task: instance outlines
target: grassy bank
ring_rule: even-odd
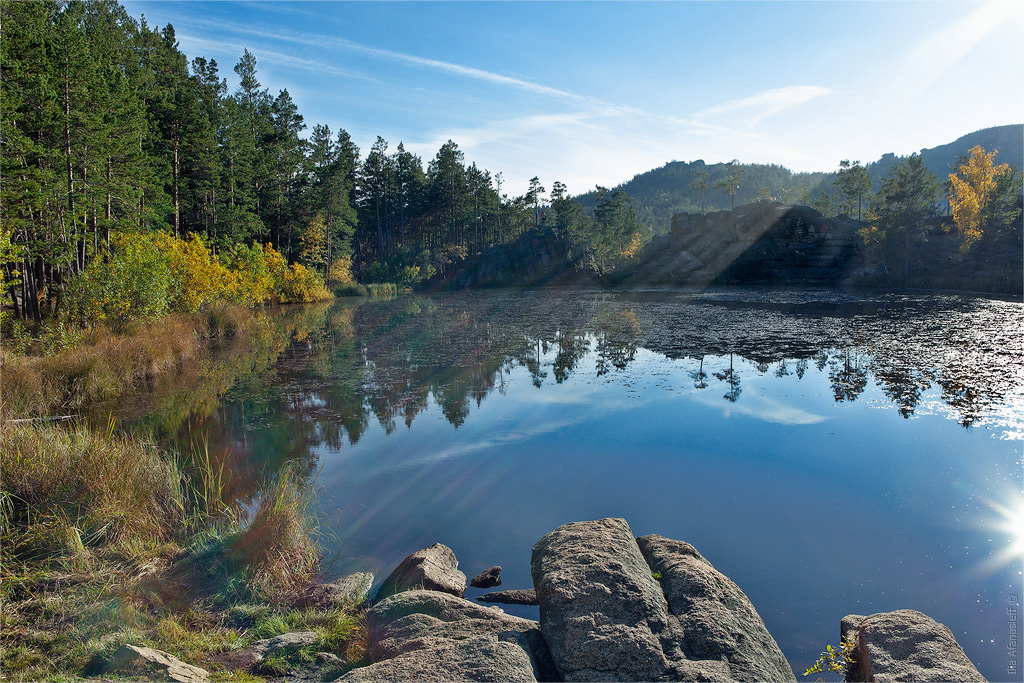
[[[92,402],[142,390],[166,376],[208,362],[211,346],[260,340],[260,357],[274,358],[282,342],[268,332],[268,316],[240,308],[220,307],[196,314],[170,316],[117,333],[93,330],[74,347],[39,357],[3,352],[4,417],[0,439],[0,599],[3,605],[0,633],[0,671],[6,679],[55,680],[99,675],[117,648],[126,643],[156,647],[209,670],[220,680],[249,680],[282,675],[287,667],[320,651],[333,652],[353,663],[362,657],[360,615],[357,609],[292,609],[293,599],[317,572],[320,557],[314,520],[310,519],[308,476],[288,467],[265,481],[250,514],[222,496],[227,473],[216,468],[206,450],[197,446],[182,454],[165,452],[148,439],[119,433],[112,423],[105,429],[90,428],[80,421],[12,420],[75,413]],[[295,630],[316,630],[320,640],[289,655],[293,661],[268,660],[252,671],[233,664],[229,655],[256,640]],[[303,318],[279,329],[281,339],[301,332]],[[232,381],[213,372],[195,378],[218,376],[218,394]]]
[[[0,467],[5,475],[0,493],[2,634],[0,638],[0,668],[10,680],[53,680],[99,675],[122,643],[159,648],[213,672],[220,680],[254,680],[283,674],[287,668],[320,651],[334,652],[354,664],[362,658],[361,613],[356,609],[292,609],[293,600],[316,573],[320,556],[308,511],[309,492],[300,476],[287,469],[271,480],[259,494],[260,503],[250,519],[218,498],[221,473],[205,465],[200,451],[176,459],[150,443],[122,435],[98,432],[79,425],[7,424],[0,440]],[[292,660],[264,661],[255,671],[232,668],[229,654],[260,639],[296,630],[316,630],[320,640],[292,654]]]

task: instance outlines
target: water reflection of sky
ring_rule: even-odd
[[[1021,559],[1013,533],[1021,498],[1022,364],[1012,329],[1024,316],[1019,304],[922,297],[878,302],[857,298],[825,302],[801,292],[773,298],[712,294],[699,300],[662,293],[643,301],[601,294],[566,298],[496,293],[400,300],[330,314],[323,332],[297,344],[263,394],[237,397],[205,425],[221,424],[238,456],[257,461],[278,457],[281,448],[318,464],[321,511],[337,561],[329,572],[374,571],[380,581],[406,554],[440,540],[453,548],[468,576],[499,563],[505,588],[530,587],[530,547],[562,522],[611,516],[626,517],[636,535],[656,533],[690,542],[748,594],[795,669],[803,671],[829,640],[835,644],[842,615],[917,608],[949,626],[981,672],[994,681],[1005,678],[1008,599],[1021,596]],[[535,618],[536,608],[507,608]]]
[[[743,391],[735,403],[723,399],[729,384],[713,377],[729,368],[728,357],[705,358],[708,388],[696,389],[690,376],[698,362],[672,359],[641,349],[629,367],[598,378],[590,356],[566,382],[536,387],[524,367],[507,374],[504,394],[482,401],[456,430],[433,404],[411,426],[386,434],[372,426],[354,446],[319,451],[323,507],[339,537],[341,557],[336,573],[369,568],[382,577],[404,555],[438,540],[452,546],[468,575],[500,563],[506,587],[530,587],[529,549],[545,532],[569,520],[625,516],[636,534],[657,533],[691,542],[747,592],[796,669],[810,663],[829,635],[835,643],[840,616],[906,608],[918,608],[951,627],[971,657],[996,681],[1007,638],[1002,606],[1020,583],[1020,559],[1007,556],[1008,532],[984,527],[994,512],[986,499],[1011,497],[1021,487],[1019,447],[984,430],[966,430],[942,415],[926,412],[908,423],[872,385],[857,402],[835,402],[826,372],[811,366],[801,378],[758,372],[751,362],[733,360]]]

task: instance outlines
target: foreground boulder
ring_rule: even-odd
[[[429,547],[411,554],[385,580],[376,593],[375,601],[379,601],[392,595],[405,591],[417,589],[446,592],[461,598],[466,590],[466,575],[458,569],[458,562],[454,553],[448,546],[436,542]]]
[[[685,658],[692,660],[728,660],[731,679],[743,681],[772,681],[795,680],[791,667],[746,595],[734,582],[719,572],[691,544],[655,535],[637,538],[637,544],[651,571],[660,576],[660,585],[667,599],[671,621],[676,621],[682,638],[678,643]]]
[[[533,548],[532,569],[540,610],[541,627],[558,670],[566,681],[594,680],[619,681],[646,680],[718,681],[795,680],[791,669],[746,596],[687,544],[652,535],[638,545],[624,519],[605,519],[564,525],[544,537]],[[652,572],[658,572],[662,583],[667,583],[668,598]]]
[[[842,620],[841,629],[845,636],[855,635],[854,663],[849,667],[847,681],[874,681],[880,683],[900,681],[929,682],[948,681],[981,682],[986,680],[971,662],[949,629],[921,612],[906,609],[863,617],[851,614]]]
[[[397,681],[420,680],[443,681],[555,681],[556,674],[536,622],[508,615],[498,609],[479,606],[466,600],[441,592],[414,590],[394,595],[377,604],[368,612],[369,650],[370,666],[348,672],[340,681]]]
[[[559,673],[567,681],[730,680],[728,665],[723,661],[688,661],[678,645],[683,636],[670,621],[667,602],[643,557],[625,519],[604,519],[564,525],[547,534],[533,548],[531,567],[539,604],[541,628]]]
[[[502,569],[501,566],[493,566],[470,580],[470,586],[478,588],[490,588],[501,584],[500,573]]]

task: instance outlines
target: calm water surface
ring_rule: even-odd
[[[328,578],[366,569],[382,580],[405,555],[439,540],[452,547],[469,577],[495,564],[502,565],[503,588],[530,588],[530,548],[541,536],[564,522],[613,516],[626,518],[635,535],[656,533],[690,542],[746,592],[798,673],[811,664],[827,641],[836,644],[840,617],[913,607],[949,626],[972,659],[990,680],[1007,680],[1010,600],[1022,598],[1022,439],[1024,429],[1024,304],[958,296],[889,296],[874,298],[830,293],[654,290],[628,293],[535,291],[409,296],[390,301],[340,302],[314,315],[260,380],[232,390],[216,411],[189,420],[183,439],[205,438],[235,470],[234,495],[249,503],[258,480],[290,460],[300,460],[315,477],[319,510],[335,560]],[[535,619],[536,608],[507,608]]]

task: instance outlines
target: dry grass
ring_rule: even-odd
[[[211,339],[235,336],[262,319],[240,306],[223,305],[195,315],[175,314],[132,326],[119,333],[104,329],[97,329],[84,336],[79,345],[46,355],[21,355],[0,349],[0,369],[4,390],[0,413],[4,417],[37,417],[72,414],[87,403],[113,398],[143,382],[180,367],[203,352]]]
[[[219,499],[220,472],[203,459],[200,447],[181,465],[150,443],[109,431],[96,432],[77,424],[7,424],[0,440],[0,533],[0,669],[6,679],[49,680],[98,676],[121,643],[153,646],[212,670],[220,680],[255,680],[251,673],[233,669],[222,656],[257,639],[295,630],[316,630],[320,637],[307,651],[295,653],[292,664],[310,660],[316,650],[349,656],[347,667],[359,664],[365,652],[362,612],[356,608],[292,611],[286,597],[316,572],[320,555],[309,510],[311,487],[300,471],[285,469],[264,489],[250,524],[240,530]]]
[[[272,635],[304,625],[322,635],[316,648],[362,656],[361,616],[352,610],[291,614],[283,596],[316,573],[320,555],[309,510],[310,488],[300,472],[284,471],[260,494],[260,503],[248,525],[240,529],[237,513],[222,500],[226,473],[212,461],[202,444],[180,458],[164,452],[148,441],[70,422],[0,422],[0,679],[49,680],[98,676],[112,653],[123,643],[151,645],[211,669],[218,680],[253,680],[253,676],[218,663],[218,657],[255,639],[255,633]],[[115,397],[201,359],[210,339],[226,337],[269,339],[267,318],[237,307],[222,307],[193,316],[175,315],[117,334],[99,329],[83,336],[76,347],[51,352],[48,356],[26,356],[0,351],[4,418],[69,414],[91,401]],[[232,607],[254,601],[266,603],[252,629],[232,617]],[[302,316],[290,323],[301,328]]]
[[[98,433],[77,424],[67,428],[27,424],[5,425],[0,441],[0,467],[3,473],[2,509],[5,575],[11,568],[11,562],[47,563],[53,559],[77,568],[83,567],[96,547],[133,556],[152,548],[154,543],[169,541],[180,527],[185,513],[179,472],[152,443],[124,436]]]
[[[313,538],[316,530],[309,508],[312,501],[311,486],[304,484],[295,469],[285,468],[261,492],[259,505],[251,522],[231,544],[231,557],[234,564],[244,570],[248,587],[258,595],[268,596],[277,591],[293,589],[307,582],[315,574],[319,564],[320,550]]]

